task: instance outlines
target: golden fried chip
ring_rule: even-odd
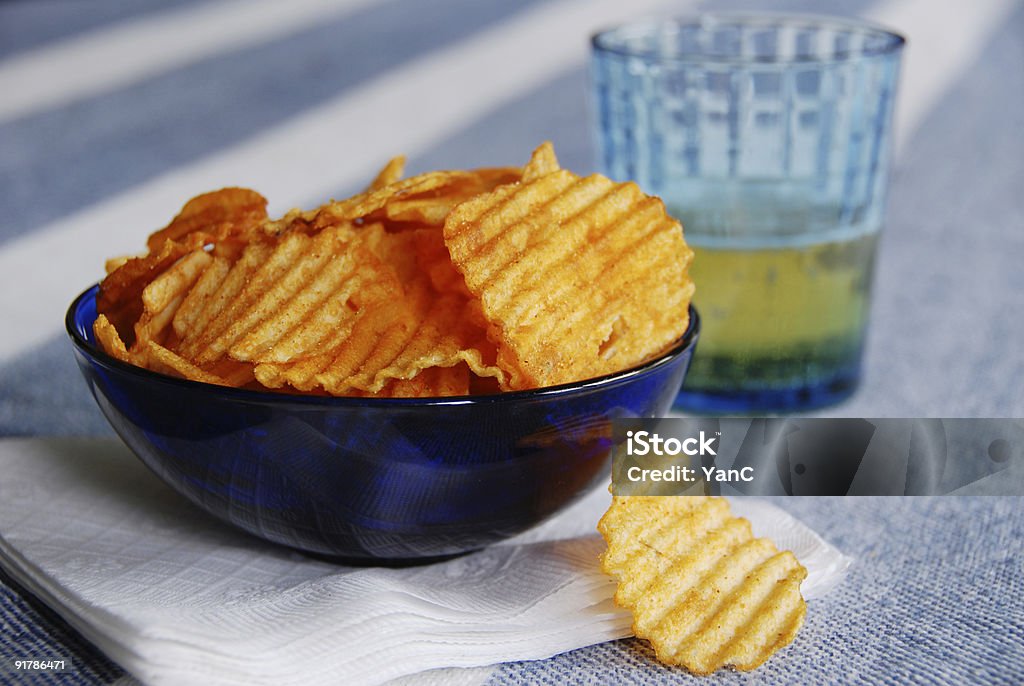
[[[413,397],[423,398],[430,397],[446,397],[469,395],[471,373],[467,364],[459,364],[451,367],[432,367],[424,369],[411,379],[393,379],[386,383],[375,396],[392,398]]]
[[[394,199],[415,196],[458,184],[460,182],[473,180],[472,172],[464,171],[434,171],[408,178],[377,189],[370,190],[342,201],[335,201],[327,204],[315,212],[313,220],[313,228],[320,229],[366,217],[383,208]]]
[[[210,366],[206,371],[222,379],[225,385],[235,387],[239,387],[247,385],[255,379],[253,366],[251,363],[239,362],[225,358]]]
[[[395,183],[400,180],[403,174],[406,161],[404,154],[393,158],[381,169],[367,188],[367,192],[374,191]]]
[[[439,294],[462,294],[466,299],[475,298],[469,291],[462,274],[453,266],[442,232],[428,228],[406,233],[411,237],[417,273],[426,275],[433,289]]]
[[[185,379],[223,386],[231,385],[226,380],[195,365],[173,352],[153,341],[148,341],[142,351],[148,361],[148,366],[155,371]]]
[[[120,359],[185,378],[289,392],[377,395],[437,393],[443,395],[528,388],[590,377],[634,365],[670,344],[686,327],[685,310],[692,288],[685,274],[688,256],[677,224],[665,218],[661,203],[644,196],[632,184],[615,184],[601,176],[582,179],[560,169],[551,144],[538,146],[525,168],[505,167],[429,172],[402,180],[404,157],[392,158],[363,193],[307,211],[293,209],[277,220],[267,219],[265,198],[248,189],[228,188],[191,199],[168,226],[150,236],[147,256],[110,260],[97,299],[98,320],[93,328],[101,346]]]
[[[289,363],[259,363],[254,371],[257,380],[266,387],[278,388],[286,384],[303,391],[321,388],[333,395],[347,395],[352,389],[376,392],[380,388],[361,388],[354,383],[354,377],[369,366],[371,378],[377,371],[371,359],[376,354],[377,359],[390,355],[388,346],[402,346],[410,325],[403,316],[407,313],[400,299],[391,299],[382,306],[357,312],[357,316],[350,323],[331,332],[328,341],[320,346],[324,352]],[[394,285],[395,296],[402,293],[397,281]]]
[[[93,329],[96,340],[107,354],[123,362],[134,364],[135,362],[130,355],[125,345],[117,331],[104,314],[99,314],[94,322]]]
[[[172,327],[179,340],[194,331],[200,331],[203,327],[198,323],[200,316],[207,313],[210,300],[218,290],[232,268],[233,261],[215,254],[184,299],[182,303],[177,310],[172,321]],[[263,246],[262,249],[269,250],[269,246]]]
[[[449,367],[463,361],[479,376],[488,376],[503,380],[505,374],[495,365],[496,352],[486,339],[485,332],[472,326],[472,318],[466,315],[467,300],[457,296],[442,296],[434,301],[426,312],[417,318],[414,327],[402,331],[396,339],[388,342],[394,356],[375,371],[371,364],[352,379],[353,386],[375,391],[391,378],[411,379],[421,371],[433,367]]]
[[[473,180],[471,185],[478,193],[490,191],[500,186],[520,182],[522,177],[523,169],[519,167],[488,167],[475,169],[471,172]]]
[[[522,177],[522,182],[527,183],[531,182],[541,177],[559,170],[560,167],[552,145],[549,141],[544,141],[532,154],[530,160],[523,170]]]
[[[141,257],[130,258],[107,275],[100,284],[97,300],[97,312],[106,316],[124,342],[129,346],[134,343],[134,325],[143,314],[142,294],[147,285],[183,256],[201,247],[204,241],[202,237],[193,234],[182,241],[165,241],[157,252]]]
[[[344,318],[336,325],[323,327],[314,316],[296,332],[299,337],[320,337],[314,354],[289,361],[261,361],[254,370],[256,379],[265,386],[278,388],[286,384],[303,391],[323,388],[333,395],[345,395],[355,386],[351,378],[366,366],[374,354],[378,358],[388,356],[387,346],[403,345],[405,331],[412,326],[410,310],[414,305],[403,298],[404,290],[396,270],[386,264],[368,247],[357,239],[350,244],[354,262],[358,266],[351,284],[333,294],[323,309],[330,318],[336,314]]]
[[[266,210],[267,201],[259,193],[245,188],[226,188],[197,196],[189,201],[167,227],[151,235],[147,242],[150,251],[158,251],[167,240],[179,241],[191,233],[202,232],[223,237],[233,232],[240,232],[258,225],[267,219]]]
[[[384,208],[386,218],[392,222],[409,223],[424,226],[441,227],[450,211],[463,202],[483,193],[489,192],[502,185],[519,182],[522,170],[512,167],[505,168],[484,168],[471,171],[468,176],[459,178],[449,185],[423,193],[409,194],[389,199]]]
[[[693,253],[684,243],[680,224],[666,215],[661,200],[644,195],[634,183],[616,183],[598,174],[583,179],[561,169],[519,186],[505,186],[461,204],[447,218],[443,234],[454,264],[462,273],[471,292],[480,298],[483,312],[494,328],[499,349],[498,364],[509,372],[511,389],[554,385],[593,377],[635,366],[666,348],[683,334],[688,324],[688,306],[694,287],[686,272]]]
[[[442,196],[430,198],[416,198],[391,201],[385,206],[386,218],[393,222],[402,222],[439,227],[443,225],[446,218],[452,209],[467,198],[459,196]]]
[[[222,257],[216,257],[183,302],[173,322],[176,334],[182,340],[181,351],[187,357],[194,357],[208,333],[211,338],[215,333],[211,327],[237,298],[258,269],[268,258],[275,248],[271,244],[257,243],[247,247],[237,261],[233,263]]]
[[[330,350],[328,354],[301,361],[285,374],[284,379],[297,388],[321,387],[331,394],[342,395],[357,390],[376,393],[391,379],[408,379],[414,377],[419,371],[436,363],[456,360],[461,351],[456,344],[443,348],[438,341],[440,337],[433,328],[424,327],[413,303],[396,301],[363,314],[351,329],[344,332],[344,340]],[[269,385],[266,376],[270,370],[261,365],[256,368],[257,379]]]
[[[233,359],[247,361],[287,362],[307,356],[336,328],[345,326],[354,313],[350,304],[361,284],[356,273],[357,264],[353,253],[336,250],[326,256],[318,255],[314,247],[312,252],[294,263],[290,273],[280,278],[254,305],[254,309],[241,315],[213,344],[214,349],[223,344]]]
[[[609,546],[601,558],[602,569],[620,583],[614,600],[634,614],[634,634],[651,642],[660,661],[704,675],[728,665],[741,670],[752,670],[793,640],[804,620],[806,605],[799,591],[807,571],[789,551],[779,552],[770,540],[753,537],[748,520],[732,516],[727,502],[723,498],[696,496],[616,496],[597,527]]]
[[[203,322],[202,330],[179,329],[184,355],[200,366],[215,362],[230,352],[232,358],[239,361],[288,361],[305,355],[327,335],[330,327],[341,325],[353,313],[346,305],[358,284],[352,278],[357,261],[354,252],[344,249],[354,235],[347,227],[342,226],[323,231],[312,237],[299,233],[289,233],[270,251],[251,252],[256,246],[250,246],[224,279],[219,288],[205,300],[211,307],[223,302],[216,315]],[[201,281],[196,290],[205,293],[208,284]],[[242,274],[231,278],[236,269]]]
[[[143,312],[139,320],[135,325],[135,347],[143,348],[150,339],[162,343],[160,336],[171,323],[187,292],[202,274],[213,259],[208,253],[201,249],[186,255],[146,286],[142,293]]]
[[[384,264],[392,268],[395,274],[403,285],[411,284],[422,279],[423,275],[417,262],[416,235],[419,231],[388,232],[381,222],[367,223],[355,236],[355,243],[369,250]],[[434,233],[438,233],[436,229],[425,229]]]
[[[145,257],[145,255],[125,255],[105,260],[104,266],[106,274],[110,274],[121,267],[131,259],[134,259],[140,257]]]
[[[478,301],[469,293],[461,276],[452,266],[440,231],[429,228],[388,234],[380,224],[365,227],[355,239],[369,248],[386,265],[392,268],[403,286],[404,306],[394,308],[394,312],[403,322],[388,341],[377,350],[375,356],[365,361],[363,368],[347,380],[356,388],[375,389],[390,378],[406,379],[431,366],[446,368],[461,361],[466,362],[477,376],[493,377],[504,383],[504,373],[495,365],[496,349],[486,336],[486,322],[482,318]],[[341,392],[336,383],[328,385]]]
[[[285,383],[301,390],[321,388],[334,395],[347,395],[355,390],[376,394],[392,379],[412,379],[425,369],[433,367],[450,367],[464,361],[476,375],[504,380],[504,373],[495,363],[496,352],[481,330],[474,327],[469,318],[461,316],[466,300],[453,296],[436,298],[422,283],[406,291],[403,298],[401,286],[385,301],[361,310],[351,326],[337,329],[331,337],[334,342],[320,345],[327,352],[298,360],[290,364],[266,363],[256,365],[256,379],[268,387],[279,387]]]

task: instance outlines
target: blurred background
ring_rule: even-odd
[[[731,10],[810,12],[867,18],[908,37],[896,114],[896,151],[877,269],[863,386],[851,400],[819,414],[877,417],[1024,417],[1024,135],[1024,4],[1016,0],[938,1],[931,0],[769,1],[463,0],[217,0],[9,0],[0,3],[0,362],[0,435],[92,435],[110,432],[75,368],[62,324],[65,308],[75,296],[102,276],[105,257],[140,251],[148,233],[161,227],[194,194],[229,185],[250,186],[269,198],[272,215],[360,190],[391,155],[407,154],[410,174],[429,169],[522,164],[540,141],[552,139],[563,165],[581,173],[595,170],[588,98],[588,37],[593,31],[635,17]]]

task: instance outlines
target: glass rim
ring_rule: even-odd
[[[902,34],[878,24],[862,19],[809,13],[761,12],[709,12],[689,15],[643,19],[622,24],[595,32],[591,37],[591,45],[595,53],[610,54],[622,57],[641,59],[649,63],[711,64],[734,65],[797,65],[846,63],[899,53],[906,44],[906,39]],[[854,29],[886,39],[881,46],[874,49],[840,53],[826,57],[796,56],[783,58],[773,57],[751,57],[698,52],[667,54],[656,53],[650,50],[637,50],[625,47],[620,40],[612,41],[616,36],[650,33],[652,29],[671,27],[678,29],[689,26],[700,26],[711,23],[742,24],[752,27],[760,25],[784,24],[814,28]]]

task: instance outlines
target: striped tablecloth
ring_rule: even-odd
[[[594,29],[640,15],[735,9],[825,12],[866,17],[890,26],[908,36],[897,114],[897,151],[877,272],[864,386],[853,399],[826,414],[875,417],[1024,417],[1024,4],[1010,0],[856,0],[828,3],[805,0],[630,0],[485,1],[475,0],[218,0],[8,0],[0,4],[0,320],[0,436],[102,435],[110,431],[78,376],[61,325],[69,300],[100,277],[105,256],[133,252],[193,194],[227,185],[250,185],[270,198],[272,214],[352,193],[392,154],[406,153],[413,173],[427,169],[521,163],[537,142],[552,139],[565,166],[584,173],[594,168],[587,114],[587,37]],[[752,678],[772,683],[829,682],[1024,683],[1023,502],[1014,499],[786,500],[787,506],[863,561],[843,588],[816,608],[800,641],[817,646],[771,664]],[[93,684],[127,678],[42,605],[0,575],[0,660],[46,645],[76,658],[77,672],[52,681]],[[507,665],[465,674],[468,683],[687,681],[686,675],[659,668],[631,641],[577,651],[542,663]],[[748,683],[741,675],[722,674],[713,682]]]

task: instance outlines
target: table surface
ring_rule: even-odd
[[[102,257],[133,252],[193,194],[224,185],[250,185],[270,197],[272,213],[355,192],[391,154],[408,153],[410,170],[520,163],[541,140],[552,139],[563,165],[583,173],[594,168],[587,109],[586,36],[593,30],[635,15],[696,12],[712,5],[698,0],[575,0],[506,2],[386,0],[203,2],[196,0],[54,0],[43,3],[14,0],[0,9],[0,286],[0,436],[106,435],[111,432],[77,373],[62,329],[63,309],[77,293],[102,275]],[[1024,406],[1024,134],[1024,5],[1012,0],[981,0],[973,3],[891,0],[816,3],[809,0],[721,0],[713,8],[830,13],[866,17],[895,28],[909,37],[897,108],[897,146],[877,269],[863,385],[853,398],[821,415],[876,417],[1023,417]],[[834,682],[1020,683],[1024,680],[1021,500],[1001,498],[789,499],[782,503],[860,561],[843,587],[810,608],[808,626],[788,653],[755,674],[769,683]],[[44,607],[0,576],[0,659],[31,645],[52,645],[79,658],[78,683],[109,683],[123,674]],[[483,676],[495,683],[560,682],[568,674],[605,681],[688,680],[653,664],[636,642],[616,642],[535,663],[503,665]],[[723,673],[711,681],[746,683],[744,676]]]

